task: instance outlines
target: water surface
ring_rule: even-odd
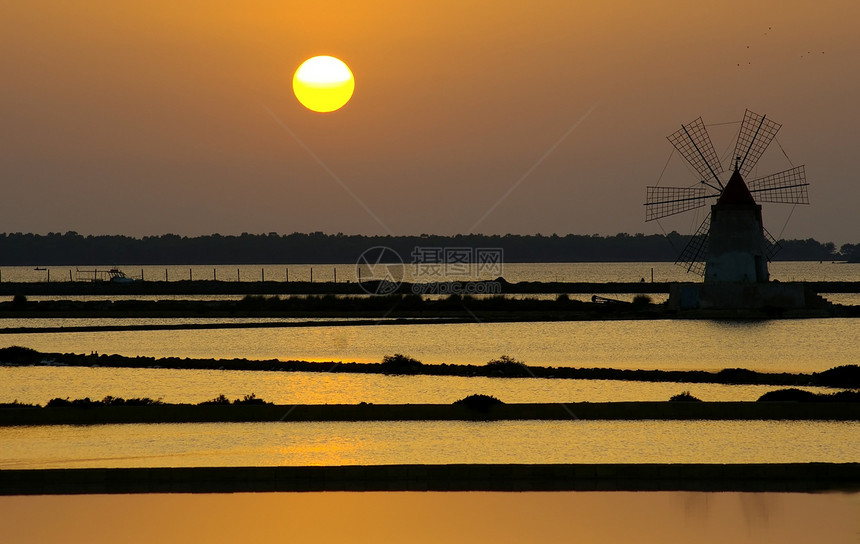
[[[0,402],[18,402],[43,405],[53,398],[82,398],[101,399],[108,395],[125,398],[148,397],[170,403],[199,403],[223,394],[232,400],[253,393],[259,398],[278,404],[356,404],[362,402],[381,404],[447,404],[475,393],[492,395],[508,403],[659,401],[666,401],[673,395],[687,391],[704,401],[755,401],[766,392],[781,388],[773,386],[619,381],[615,380],[570,380],[435,376],[392,376],[372,374],[243,371],[28,366],[24,367],[0,367]],[[806,390],[829,394],[833,389],[817,387],[799,387]]]
[[[860,526],[860,494],[712,493],[684,492],[612,492],[498,493],[476,492],[418,493],[367,492],[363,493],[280,493],[112,495],[0,497],[0,522],[6,544],[39,542],[161,544],[199,542],[347,542],[351,543],[408,542],[418,544],[492,542],[498,544],[531,542],[656,543],[664,544],[713,543],[766,543],[785,544],[819,542],[856,544]]]
[[[240,466],[492,463],[732,463],[855,462],[860,458],[860,422],[776,421],[575,421],[515,421],[481,422],[454,421],[400,422],[297,422],[32,426],[0,428],[0,468]]]
[[[439,277],[429,277],[413,264],[406,264],[403,269],[404,280],[409,282],[483,280],[493,280],[500,276],[513,283],[524,281],[557,282],[632,282],[653,279],[657,282],[678,281],[700,281],[701,277],[687,272],[684,268],[669,262],[582,262],[578,263],[502,263],[501,273],[497,270],[480,270],[476,265],[463,273]],[[338,282],[357,281],[358,275],[355,263],[335,264],[198,265],[124,265],[119,268],[130,276],[151,281],[217,280],[226,281],[311,281],[311,270],[315,282],[333,282],[336,274]],[[821,262],[813,261],[778,261],[768,264],[772,280],[787,281],[860,281],[860,263]],[[79,276],[76,270],[106,269],[110,267],[88,265],[79,267],[49,266],[47,270],[37,270],[32,266],[0,266],[0,279],[5,282],[45,282],[50,271],[50,281],[66,282]],[[371,277],[366,265],[362,270],[363,278]]]
[[[426,363],[483,364],[506,353],[528,364],[549,366],[598,367],[633,369],[706,370],[741,368],[769,372],[813,372],[860,362],[860,342],[855,342],[857,319],[805,319],[761,321],[668,320],[442,324],[412,325],[332,326],[304,328],[77,332],[0,335],[0,346],[21,345],[45,352],[121,354],[127,356],[274,359],[289,360],[379,362],[385,354],[405,353]]]

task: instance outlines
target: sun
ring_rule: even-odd
[[[315,56],[302,63],[296,71],[293,78],[293,90],[296,97],[301,104],[310,110],[317,112],[331,112],[339,109],[347,103],[353,95],[355,84],[353,75],[349,68],[343,61],[331,56]]]

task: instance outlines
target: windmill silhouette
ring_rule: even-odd
[[[765,116],[746,110],[734,149],[731,173],[725,173],[701,117],[667,137],[671,143],[701,177],[697,186],[685,187],[648,186],[646,197],[646,221],[656,220],[711,204],[710,212],[682,251],[676,262],[690,271],[703,275],[705,283],[729,282],[740,283],[765,283],[769,278],[767,263],[781,247],[763,226],[760,202],[770,203],[809,204],[805,167],[799,166],[750,181],[744,181],[775,137],[781,126]]]

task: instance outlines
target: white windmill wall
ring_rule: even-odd
[[[765,252],[767,245],[764,236],[761,215],[761,206],[753,203],[719,203],[712,206],[704,282],[709,283],[763,283],[768,281],[767,257]]]

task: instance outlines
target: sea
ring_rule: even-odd
[[[731,367],[767,372],[811,373],[860,362],[857,319],[735,320],[631,320],[571,322],[398,324],[384,318],[373,324],[357,324],[345,319],[334,325],[303,318],[312,327],[80,332],[62,329],[78,326],[246,322],[266,322],[272,319],[202,317],[169,319],[39,318],[0,320],[0,346],[23,346],[46,352],[181,358],[248,359],[248,371],[107,368],[58,366],[49,357],[38,366],[0,368],[0,402],[45,403],[54,398],[147,397],[173,403],[197,403],[223,395],[236,399],[248,394],[279,404],[449,403],[471,394],[490,394],[505,402],[563,402],[660,401],[685,391],[705,401],[751,401],[776,387],[764,386],[636,382],[632,381],[430,376],[394,376],[329,372],[266,372],[253,370],[253,361],[273,359],[330,362],[333,368],[347,362],[380,362],[385,355],[406,354],[428,364],[483,364],[505,355],[534,366],[717,371]],[[617,426],[647,427],[650,443],[676,461],[703,462],[716,456],[726,462],[771,459],[860,459],[860,428],[855,423],[821,424],[828,447],[811,448],[793,439],[763,441],[780,447],[716,448],[675,447],[686,432],[687,422],[619,422],[583,423],[490,423],[485,439],[502,441],[514,436],[542,437],[526,442],[553,445],[511,454],[531,462],[592,462],[594,455],[559,439],[588,432],[590,447],[597,443],[617,461],[645,462],[653,457],[630,442],[616,443]],[[136,466],[142,464],[203,462],[176,447],[203,427],[131,425],[114,427],[50,429],[0,429],[0,466]],[[410,462],[502,462],[495,452],[512,451],[507,441],[494,448],[471,448],[463,438],[486,428],[463,422],[405,425],[394,423],[322,424],[331,434],[362,436],[362,446],[340,461],[370,464],[408,458]],[[215,441],[192,446],[211,463],[247,462],[268,464],[329,463],[338,459],[296,456],[296,450],[284,450],[282,430],[303,446],[313,444],[313,425],[298,424],[219,424],[204,434]],[[504,267],[507,282],[530,281],[620,282],[641,279],[659,281],[694,280],[681,268],[670,263],[510,263]],[[776,262],[771,265],[772,276],[783,281],[860,281],[860,265],[829,262]],[[350,281],[348,265],[239,266],[238,278],[252,282],[254,271],[274,281],[279,270],[297,281],[314,269],[315,280],[332,281],[337,267],[339,281]],[[754,439],[805,432],[808,422],[749,423],[725,422],[708,426],[714,433]],[[216,278],[236,268],[225,266],[160,268],[169,279],[202,278],[206,269]],[[47,271],[21,267],[1,268],[3,281],[43,281]],[[408,441],[415,454],[392,453],[392,442],[383,438],[421,427]],[[236,436],[269,437],[246,453]],[[51,327],[54,333],[9,333],[9,329]],[[124,451],[139,438],[148,448]],[[145,277],[155,274],[156,267],[126,267],[141,268]],[[853,294],[831,296],[848,304]],[[441,446],[438,438],[459,436]],[[57,268],[51,281],[64,281]],[[809,391],[828,392],[826,388],[806,386]],[[69,447],[54,447],[59,436]],[[131,298],[116,294],[108,299]],[[634,436],[628,428],[621,435]],[[563,451],[561,458],[549,451]]]
[[[841,365],[860,364],[859,320],[853,319],[756,320],[752,321],[691,320],[425,324],[394,324],[384,318],[371,325],[342,322],[302,327],[140,331],[9,333],[14,328],[273,321],[269,319],[214,319],[203,317],[170,319],[0,319],[0,347],[19,345],[46,352],[159,357],[248,359],[247,371],[60,366],[50,358],[30,367],[0,367],[0,402],[45,403],[53,398],[148,397],[174,403],[197,403],[223,394],[232,399],[250,394],[278,404],[449,403],[474,393],[490,394],[506,402],[559,402],[660,401],[685,391],[705,401],[751,401],[778,387],[608,380],[575,380],[255,371],[254,361],[269,359],[344,362],[375,362],[399,352],[430,364],[482,364],[505,355],[533,365],[565,367],[685,370],[748,369],[767,372],[818,372]],[[462,538],[477,527],[486,532],[469,539],[503,542],[565,540],[572,532],[589,541],[640,541],[643,534],[659,535],[662,542],[683,542],[719,535],[718,542],[802,541],[802,534],[819,541],[856,542],[860,495],[760,493],[388,493],[87,496],[0,497],[0,520],[12,521],[11,542],[62,539],[54,528],[114,519],[135,520],[134,512],[145,510],[163,520],[182,512],[182,520],[140,529],[153,540],[176,539],[178,532],[197,526],[193,539],[224,537],[237,526],[217,521],[243,513],[245,531],[236,538],[310,537],[343,540],[357,534],[426,542]],[[751,463],[860,461],[860,422],[740,421],[291,422],[233,423],[0,427],[0,469],[24,468],[330,465],[412,463]],[[501,274],[491,277],[473,272],[441,279],[572,282],[697,281],[681,268],[668,263],[505,263]],[[355,265],[123,266],[124,273],[149,280],[300,281],[356,281],[361,273]],[[783,281],[860,281],[860,264],[828,262],[772,262],[771,277]],[[1,282],[74,281],[80,271],[105,267],[0,267]],[[350,518],[360,525],[371,509],[389,511],[387,528],[339,535]],[[857,294],[823,294],[839,304],[860,304]],[[54,512],[53,524],[20,522],[44,511]],[[438,281],[405,266],[405,281]],[[242,296],[151,296],[155,299],[224,299]],[[491,526],[473,520],[481,515],[500,520]],[[338,511],[339,524],[325,522],[330,511]],[[116,300],[136,297],[113,295],[88,298]],[[805,390],[827,393],[830,389],[804,385]],[[625,511],[624,524],[614,521]]]

